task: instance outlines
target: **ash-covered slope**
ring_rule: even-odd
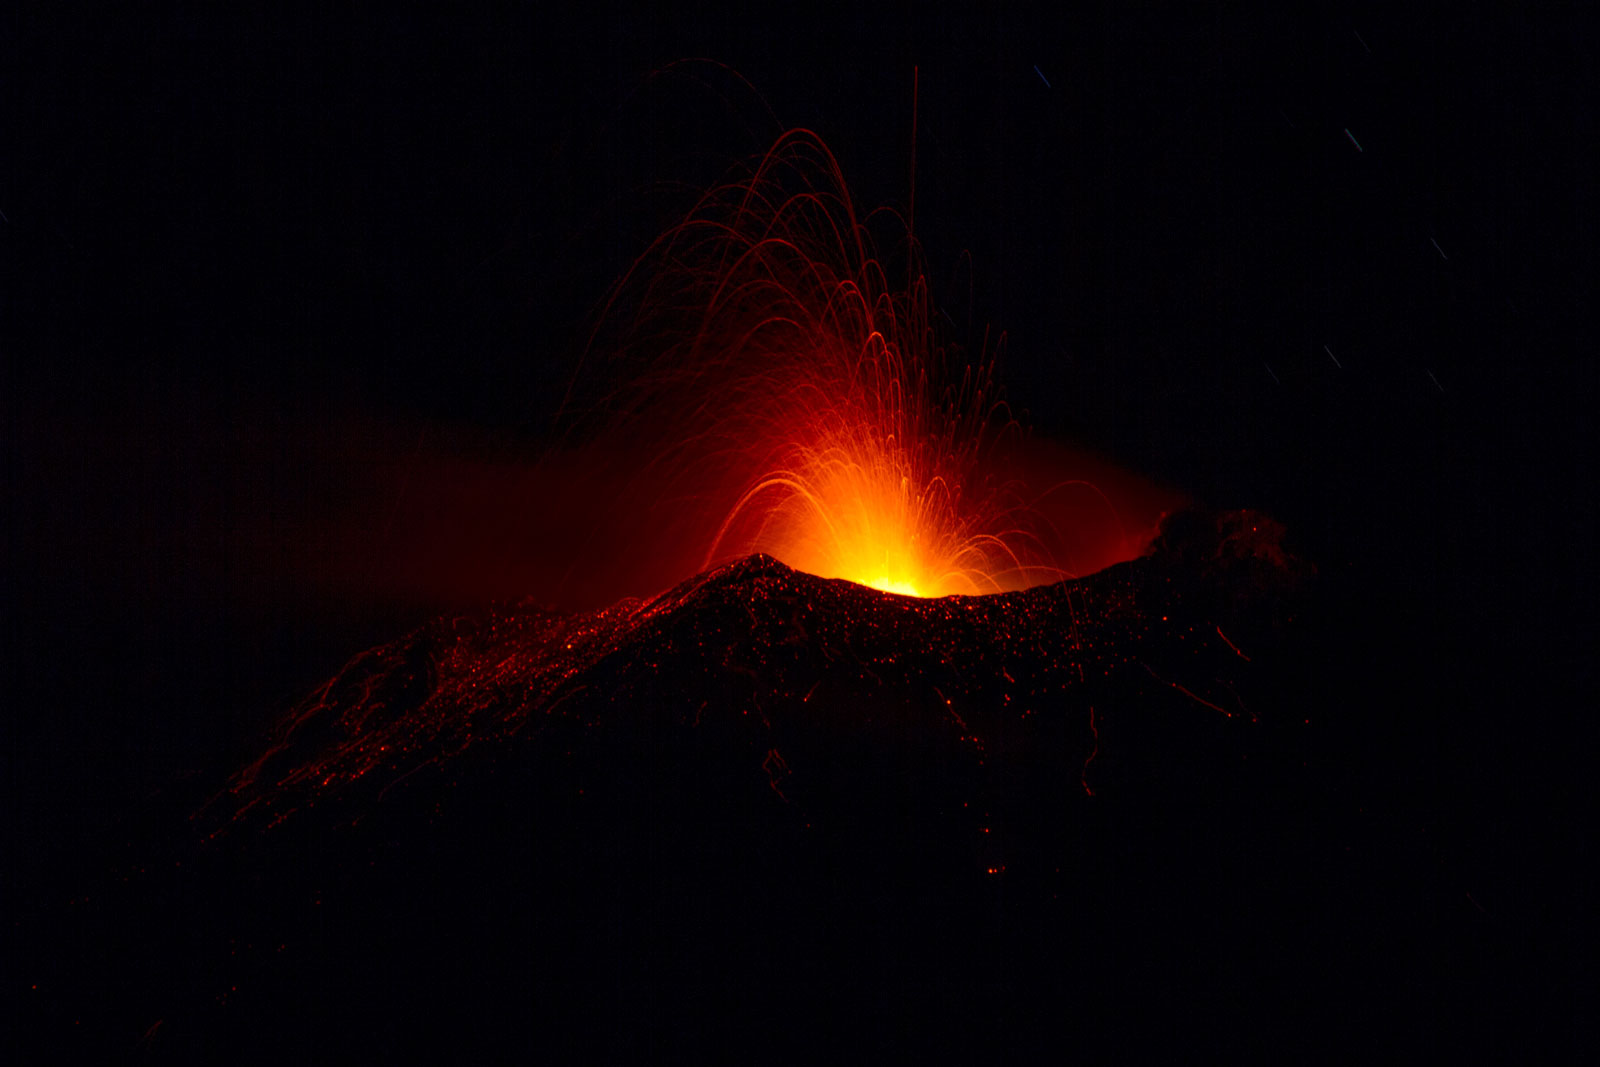
[[[698,577],[654,599],[571,616],[518,607],[440,621],[359,657],[284,718],[249,764],[188,821],[189,834],[146,848],[39,971],[50,987],[44,1028],[100,1049],[141,1046],[210,1058],[247,1047],[331,1057],[553,1050],[628,1056],[687,1047],[736,1049],[764,1034],[808,1042],[865,1041],[869,1052],[990,1032],[973,1019],[1047,1020],[1062,996],[1078,1011],[1109,1011],[1119,986],[1088,977],[1197,936],[1193,913],[1252,890],[1216,872],[1216,843],[1247,831],[1229,820],[1261,807],[1270,776],[1287,774],[1304,715],[1285,701],[1278,653],[1310,570],[1283,552],[1280,527],[1260,515],[1240,512],[1172,520],[1152,556],[1079,580],[994,597],[915,600],[803,574],[756,556]],[[1187,985],[1197,976],[1158,966],[1148,980]],[[1175,874],[1212,883],[1169,896]]]

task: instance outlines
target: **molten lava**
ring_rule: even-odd
[[[606,353],[609,381],[623,381],[586,408],[569,393],[568,413],[603,414],[614,432],[620,425],[650,459],[628,496],[708,516],[699,568],[764,551],[801,570],[917,597],[1017,590],[1065,576],[1052,545],[1060,541],[1008,471],[1007,447],[1022,437],[994,383],[994,351],[972,361],[941,337],[916,243],[889,211],[859,216],[834,156],[813,133],[791,130],[745,174],[708,192],[687,216],[648,248],[613,293],[589,349]],[[903,262],[886,265],[877,252],[867,223],[897,225]]]

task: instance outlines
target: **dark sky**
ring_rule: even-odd
[[[7,631],[7,754],[28,846],[47,849],[119,799],[205,765],[357,650],[450,607],[530,592],[515,571],[458,588],[387,570],[393,547],[451,510],[432,495],[471,481],[515,513],[516,466],[537,453],[592,310],[621,270],[702,186],[788,125],[814,128],[836,152],[861,204],[910,206],[913,70],[917,72],[915,223],[946,309],[965,326],[1008,331],[1003,379],[1040,434],[1069,440],[1213,503],[1276,513],[1328,574],[1372,592],[1374,610],[1432,641],[1468,699],[1455,722],[1474,761],[1520,730],[1559,736],[1565,720],[1553,697],[1593,637],[1593,539],[1594,37],[1576,4],[1529,16],[1467,12],[1359,18],[1343,5],[1188,6],[1177,18],[1124,5],[903,5],[819,18],[788,7],[643,4],[422,16],[343,7],[306,22],[203,4],[108,15],[53,10],[7,34],[0,179]],[[1556,717],[1511,727],[1496,716],[1521,691]]]

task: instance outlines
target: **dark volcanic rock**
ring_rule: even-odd
[[[1241,874],[1265,778],[1289,776],[1303,715],[1283,699],[1284,639],[1309,571],[1281,548],[1282,529],[1258,514],[1191,515],[1168,524],[1153,556],[1083,579],[1000,596],[916,600],[798,573],[766,556],[738,561],[656,597],[570,617],[518,606],[434,623],[358,658],[284,718],[249,764],[175,833],[139,846],[119,882],[39,969],[52,994],[42,1027],[63,1043],[232,1057],[242,1048],[339,1058],[548,1049],[628,1056],[658,1050],[851,1040],[878,1051],[962,1038],[983,1047],[1002,1018],[1011,1042],[1070,1000],[1073,1013],[1110,1011],[1129,980],[1208,1001],[1230,983],[1153,962],[1178,939],[1254,938],[1215,910],[1260,890]]]
[[[831,789],[807,798],[807,783],[867,750],[877,759],[913,750],[930,778],[988,779],[970,768],[1041,761],[1080,770],[1094,748],[1090,709],[1097,702],[1165,686],[1221,718],[1257,718],[1238,690],[1249,685],[1248,657],[1223,625],[1255,647],[1281,627],[1310,570],[1281,549],[1282,526],[1254,512],[1183,516],[1167,524],[1153,556],[1084,579],[995,596],[919,600],[805,575],[767,556],[750,557],[697,577],[649,601],[626,600],[599,612],[571,616],[515,607],[476,618],[447,618],[361,656],[285,718],[261,756],[240,772],[205,815],[219,834],[231,824],[272,826],[315,804],[354,822],[389,792],[460,774],[474,759],[514,764],[523,751],[616,744],[626,736],[662,746],[681,734],[719,761],[745,765],[743,776],[800,810],[826,802]]]

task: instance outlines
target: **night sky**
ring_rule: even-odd
[[[7,898],[37,902],[93,864],[123,815],[163,787],[226,772],[265,723],[356,653],[440,614],[524,596],[553,599],[562,507],[526,499],[525,470],[551,443],[551,420],[607,288],[702,189],[792,125],[816,130],[837,155],[859,204],[910,209],[915,128],[914,224],[939,301],[963,339],[1006,331],[1001,381],[1038,436],[1067,442],[1212,506],[1256,508],[1281,520],[1336,604],[1326,684],[1348,695],[1348,718],[1329,727],[1328,759],[1348,761],[1352,838],[1429,856],[1422,867],[1484,915],[1465,957],[1538,971],[1580,1000],[1594,969],[1572,942],[1588,907],[1576,877],[1592,844],[1577,822],[1593,793],[1578,763],[1594,686],[1594,32],[1576,4],[1531,15],[1469,11],[1366,17],[1343,5],[1188,6],[1176,17],[1111,5],[915,6],[818,16],[778,7],[587,4],[429,17],[343,8],[308,21],[201,5],[12,19],[0,47],[0,303]]]

